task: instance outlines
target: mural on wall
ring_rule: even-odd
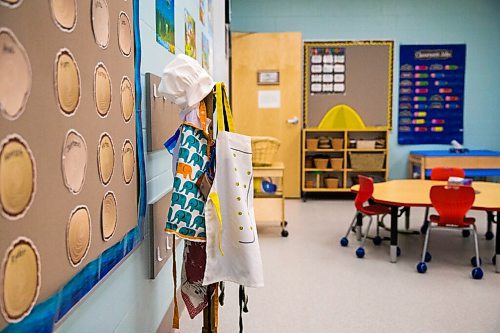
[[[207,0],[207,20],[208,30],[210,35],[213,36],[213,23],[214,19],[213,6],[213,1],[211,0]]]
[[[201,24],[205,25],[205,21],[207,10],[207,6],[206,0],[199,0],[199,17]]]
[[[193,17],[191,16],[187,10],[185,10],[185,54],[192,57],[196,60],[196,34],[195,21]]]
[[[156,38],[157,42],[171,52],[175,54],[175,23],[174,6],[175,0],[156,0]]]
[[[399,109],[398,138],[398,144],[449,144],[453,139],[463,144],[463,119],[465,66],[466,44],[457,45],[400,45]]]
[[[211,50],[210,40],[205,33],[202,33],[202,67],[205,69],[210,73],[211,71],[211,67],[210,58],[212,53]]]

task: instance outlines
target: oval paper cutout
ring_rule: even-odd
[[[24,0],[0,0],[0,5],[2,5],[6,6],[10,8],[14,8],[20,6],[23,1]]]
[[[117,207],[116,200],[115,196],[113,192],[107,192],[104,197],[102,201],[101,210],[101,225],[103,240],[108,241],[113,235],[116,229],[117,219]]]
[[[131,119],[133,113],[134,107],[134,94],[133,90],[132,85],[128,77],[125,76],[122,80],[121,87],[121,104],[122,114],[126,123]]]
[[[39,294],[41,278],[40,277],[40,261],[38,252],[32,241],[24,237],[18,237],[11,245],[7,251],[3,263],[3,268],[2,303],[2,311],[6,320],[12,323],[20,321],[30,313],[37,299]]]
[[[64,182],[69,191],[74,194],[78,194],[82,189],[85,179],[87,160],[87,146],[84,138],[79,133],[74,130],[71,130],[67,133],[63,148],[62,157],[62,169]]]
[[[100,116],[105,117],[109,111],[111,103],[111,80],[108,71],[103,63],[99,63],[96,67],[95,72],[94,83],[94,87],[95,99],[97,110]]]
[[[108,4],[107,0],[92,0],[92,25],[94,36],[95,42],[103,49],[107,48],[109,41],[109,13]]]
[[[91,240],[91,224],[90,215],[87,206],[78,206],[71,213],[67,228],[67,250],[70,263],[75,267],[79,265],[83,260],[88,252]]]
[[[129,184],[131,181],[134,173],[135,165],[135,154],[133,146],[129,140],[126,140],[123,146],[122,153],[122,161],[123,177],[126,184]]]
[[[2,73],[0,76],[0,113],[6,118],[10,120],[15,120],[24,112],[27,100],[30,94],[32,81],[32,75],[30,62],[26,51],[12,31],[6,28],[0,28],[0,73]]]
[[[76,24],[77,18],[77,7],[76,0],[51,0],[51,9],[53,18],[56,24],[61,30],[69,32],[72,31]]]
[[[63,49],[58,54],[56,60],[55,84],[56,84],[57,99],[61,110],[65,115],[70,115],[74,113],[78,106],[80,99],[80,73],[76,62],[73,56],[69,50]]]
[[[106,186],[109,182],[113,173],[114,163],[114,148],[113,143],[111,138],[108,133],[103,133],[101,136],[98,149],[98,166],[99,174],[101,181]]]
[[[121,51],[123,55],[128,56],[130,55],[131,51],[132,39],[132,35],[130,21],[128,15],[124,12],[120,12],[118,23],[118,36],[119,46]]]
[[[24,216],[32,202],[34,196],[35,188],[36,175],[34,158],[26,142],[19,136],[19,135],[15,134],[9,136],[2,142],[0,150],[0,204],[4,217],[14,220]]]

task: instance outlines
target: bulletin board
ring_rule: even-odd
[[[398,124],[398,144],[449,144],[453,139],[463,144],[463,124],[464,90],[466,44],[457,44],[453,45],[400,45],[399,107]]]
[[[393,48],[393,41],[337,41],[333,42],[304,42],[304,127],[316,128],[327,112],[336,105],[345,104],[354,109],[360,116],[367,127],[391,127],[392,111]]]
[[[16,327],[26,331],[51,331],[53,323],[59,320],[138,244],[138,170],[136,135],[136,83],[134,67],[134,1],[93,0],[89,1],[63,0],[30,1],[0,0],[0,63],[2,74],[0,85],[1,108],[0,121],[1,158],[0,175],[9,181],[0,181],[0,231],[0,255],[2,259],[0,282],[1,307],[0,330],[15,331]]]

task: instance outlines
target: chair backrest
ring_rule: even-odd
[[[355,206],[358,211],[365,212],[363,205],[363,204],[371,198],[374,190],[374,183],[372,178],[361,175],[358,176],[359,184],[359,190],[356,197],[354,201]]]
[[[463,178],[465,177],[465,173],[463,169],[462,168],[452,167],[436,167],[432,169],[431,170],[431,174],[430,176],[431,180],[443,180],[445,181],[449,179],[449,177],[458,177]]]
[[[446,224],[450,225],[464,226],[464,219],[467,212],[472,206],[475,199],[475,193],[473,188],[469,186],[455,186],[449,187],[446,185],[436,185],[431,188],[430,193],[430,198],[433,206],[439,214],[440,218],[439,224]]]

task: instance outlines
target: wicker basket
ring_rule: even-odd
[[[326,169],[328,165],[328,159],[326,158],[314,158],[314,162],[315,168],[320,169]]]
[[[306,180],[305,183],[305,187],[308,188],[313,188],[315,187],[314,182],[313,180]]]
[[[328,188],[332,189],[334,188],[338,188],[339,183],[339,179],[337,178],[324,178],[325,187]]]
[[[257,137],[252,137],[252,164],[255,166],[268,166],[272,165],[275,156],[280,146],[280,142],[278,139],[271,137],[259,137],[255,136]]]
[[[343,158],[330,158],[330,161],[331,169],[337,169],[335,170],[342,169],[343,165]]]
[[[349,152],[350,163],[352,169],[375,170],[382,169],[384,166],[385,157],[385,153],[365,153]]]
[[[341,138],[332,138],[331,141],[332,148],[335,149],[340,150],[338,149],[343,149],[343,139]]]
[[[308,150],[316,150],[318,147],[319,140],[316,138],[310,138],[306,139],[306,146]]]

